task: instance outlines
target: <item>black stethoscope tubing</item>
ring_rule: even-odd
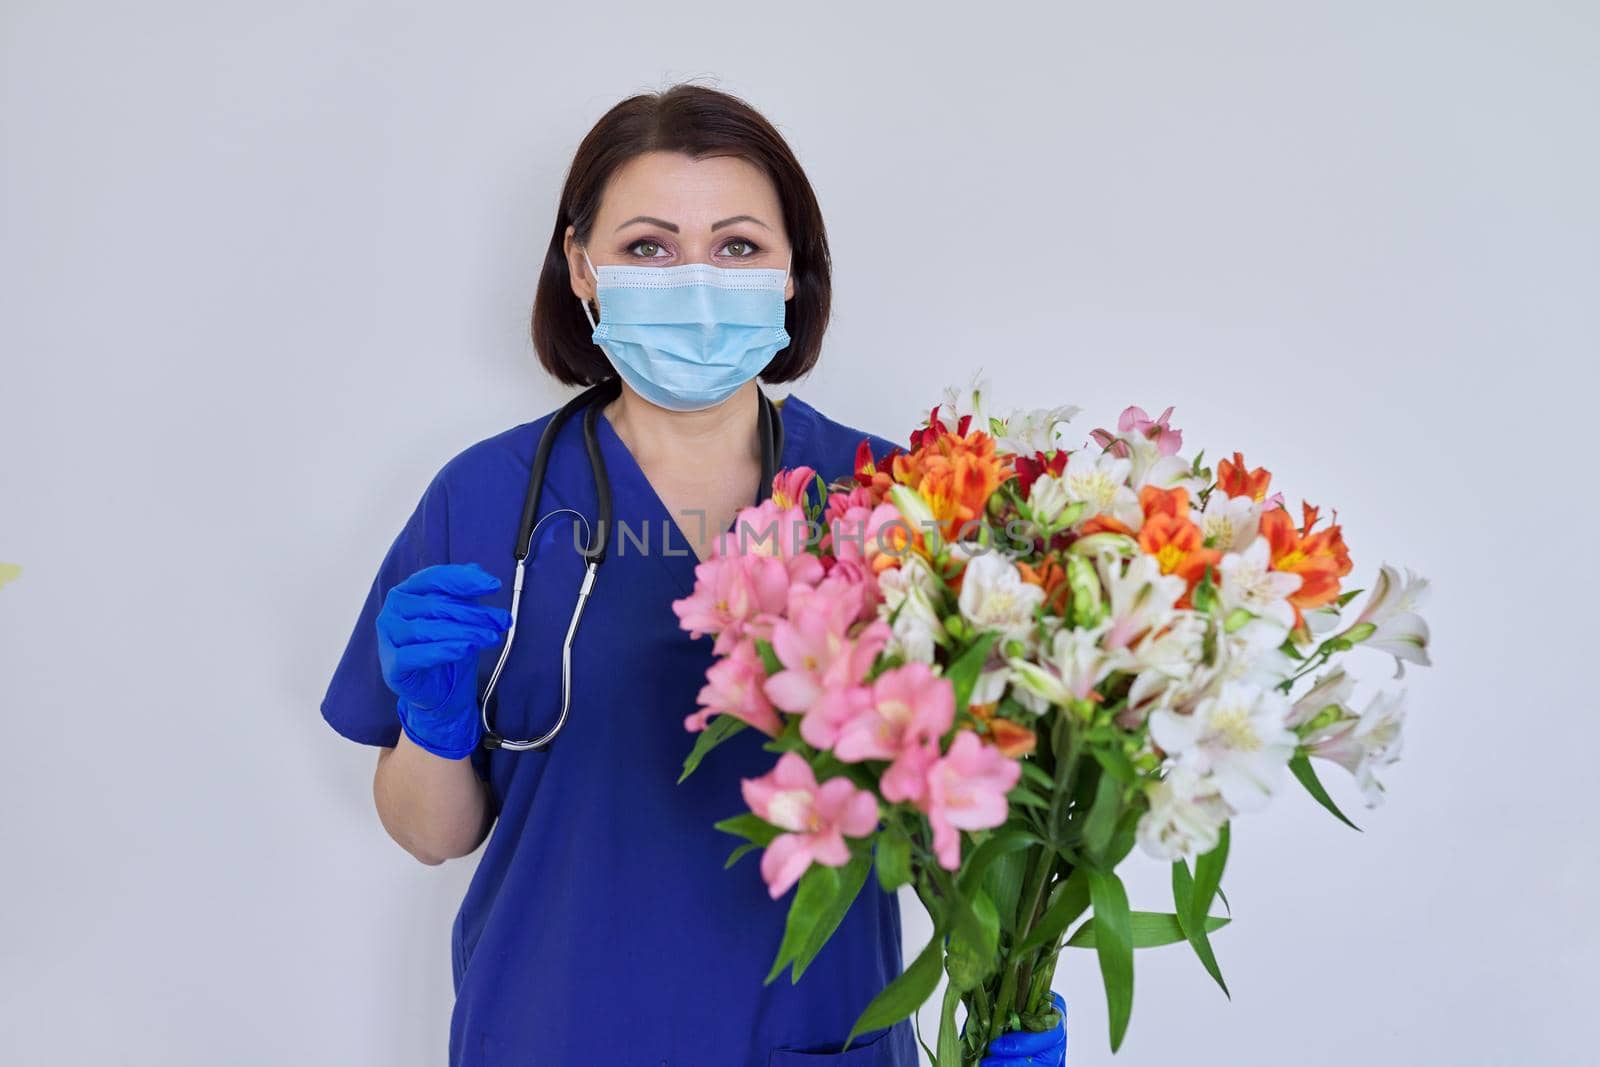
[[[516,566],[511,603],[512,620],[500,656],[481,699],[482,743],[484,748],[522,751],[547,747],[563,726],[570,708],[571,647],[600,565],[605,561],[613,520],[612,492],[597,433],[599,410],[620,395],[621,379],[612,377],[590,386],[562,406],[548,421],[536,449],[514,551]],[[585,547],[579,552],[587,565],[562,646],[562,704],[555,726],[539,737],[530,739],[508,739],[497,733],[491,726],[490,708],[493,691],[508,656],[514,638],[523,585],[526,560],[532,550],[533,537],[540,523],[562,512],[571,513],[586,525]],[[591,535],[587,518],[572,508],[557,508],[541,518],[536,518],[553,444],[563,426],[582,408],[584,444],[596,490],[597,516]],[[783,446],[783,425],[777,404],[759,390],[758,431],[761,447],[761,475],[757,504],[768,496]]]

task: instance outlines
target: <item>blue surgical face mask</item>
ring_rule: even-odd
[[[595,268],[584,249],[584,257],[596,279],[602,321],[597,326],[586,302],[579,300],[593,329],[592,340],[603,350],[621,378],[644,398],[661,407],[681,411],[704,409],[721,402],[754,377],[791,341],[784,327],[785,291],[789,271],[772,268],[726,268],[700,263],[661,267],[610,264]]]

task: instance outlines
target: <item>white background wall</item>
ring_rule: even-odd
[[[1298,793],[1238,825],[1226,885],[1237,921],[1215,939],[1235,1000],[1227,1003],[1183,947],[1140,955],[1133,1026],[1119,1063],[1516,1065],[1592,1062],[1597,859],[1592,611],[1596,590],[1593,418],[1600,333],[1599,19],[1594,3],[1176,3],[1016,5],[768,5],[299,2],[96,4],[5,0],[0,12],[0,557],[26,568],[0,599],[0,1058],[13,1064],[442,1064],[451,999],[447,927],[477,858],[424,868],[384,836],[369,795],[374,751],[337,738],[316,706],[381,555],[434,470],[464,445],[551,409],[562,395],[537,373],[523,328],[563,172],[582,133],[618,98],[692,76],[748,97],[790,136],[823,202],[837,263],[837,313],[821,366],[797,391],[836,417],[895,437],[974,364],[988,370],[1000,403],[1078,402],[1085,434],[1130,403],[1175,410],[1187,444],[1268,464],[1291,497],[1338,507],[1363,586],[1387,559],[1431,576],[1436,668],[1408,673],[1413,721],[1387,806],[1369,814],[1337,771],[1328,778],[1367,831],[1344,830]],[[1055,983],[1071,1001],[1073,1065],[1111,1063],[1094,958],[1074,954]],[[1165,869],[1133,861],[1134,906],[1166,905]],[[908,893],[908,950],[921,948],[929,925]]]

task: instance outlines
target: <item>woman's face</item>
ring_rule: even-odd
[[[697,160],[679,152],[653,151],[636,156],[611,174],[586,248],[593,265],[619,264],[662,267],[698,262],[724,267],[762,267],[784,269],[791,252],[776,187],[759,168],[739,157],[719,156]],[[572,226],[568,226],[564,242],[574,294],[585,301],[595,298],[595,284]],[[785,287],[785,300],[794,296],[792,276]]]

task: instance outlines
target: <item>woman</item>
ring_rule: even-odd
[[[455,1002],[448,1060],[455,1067],[608,1064],[644,1067],[912,1066],[918,1061],[910,1020],[860,1036],[842,1056],[837,1051],[864,1006],[902,970],[898,901],[870,881],[800,981],[764,981],[782,938],[789,898],[770,900],[753,858],[723,868],[737,841],[712,825],[745,810],[739,780],[768,772],[774,759],[757,730],[735,734],[678,785],[692,737],[683,728],[711,662],[711,640],[688,638],[669,605],[692,590],[695,566],[740,510],[763,497],[761,381],[793,382],[816,363],[830,307],[830,260],[814,191],[788,146],[768,122],[736,97],[687,84],[620,102],[585,137],[570,168],[535,301],[532,335],[542,365],[562,383],[585,386],[616,378],[620,387],[593,422],[615,509],[608,547],[571,649],[571,710],[548,748],[485,748],[479,707],[511,623],[515,539],[536,447],[550,414],[476,443],[444,464],[384,559],[321,706],[325,719],[345,737],[380,747],[374,794],[384,828],[425,864],[468,855],[489,839],[453,927]],[[561,647],[586,568],[579,550],[595,537],[599,500],[579,416],[555,433],[514,636],[490,703],[493,731],[513,740],[543,735],[561,718]],[[810,466],[828,480],[849,472],[863,437],[881,457],[891,444],[829,419],[792,394],[781,405],[779,467]]]

